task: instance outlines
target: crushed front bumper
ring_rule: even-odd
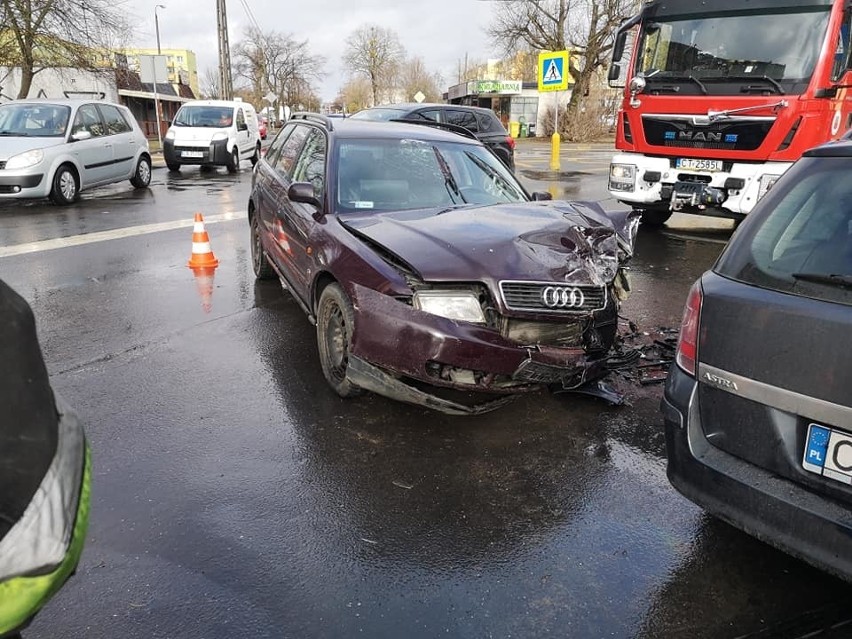
[[[568,389],[606,374],[605,359],[590,360],[584,349],[540,346],[521,346],[505,338],[494,329],[448,319],[418,310],[383,294],[355,284],[352,293],[356,328],[350,354],[353,382],[365,389],[408,402],[426,405],[445,412],[484,412],[481,408],[470,410],[459,404],[447,402],[413,387],[400,380],[400,376],[438,386],[461,390],[504,394],[535,390],[547,384],[560,384]],[[459,376],[449,379],[434,374],[437,369],[459,371]],[[490,410],[503,404],[499,400],[483,410]]]

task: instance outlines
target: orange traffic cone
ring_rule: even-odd
[[[214,268],[218,266],[218,262],[213,253],[210,244],[209,237],[205,229],[202,215],[196,212],[194,221],[191,257],[187,265],[191,268]]]
[[[212,299],[214,284],[215,268],[212,267],[208,268],[192,268],[195,279],[197,290],[202,303],[202,307],[205,313],[210,313],[212,309]]]

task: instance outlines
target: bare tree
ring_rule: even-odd
[[[440,74],[428,71],[422,58],[416,56],[405,61],[399,76],[399,90],[407,101],[413,101],[415,95],[419,92],[423,93],[427,102],[439,102],[442,95],[441,87],[442,81]]]
[[[200,85],[201,97],[209,99],[221,99],[221,92],[219,86],[219,74],[217,69],[213,67],[207,67],[202,74]]]
[[[129,41],[130,28],[123,5],[127,3],[121,0],[0,0],[0,7],[4,19],[2,25],[16,45],[13,52],[3,52],[7,57],[1,61],[3,65],[21,67],[21,81],[18,98],[28,97],[34,76],[45,68],[67,67],[97,69],[112,65],[112,59],[103,60],[104,52],[118,49],[117,43]]]
[[[323,69],[327,60],[322,56],[311,54],[306,40],[296,40],[292,35],[273,31],[261,31],[250,27],[246,31],[243,39],[235,46],[235,76],[247,82],[251,93],[257,95],[257,103],[260,103],[260,97],[271,91],[275,94],[281,104],[316,104],[316,93],[312,87],[312,83],[319,80],[325,75]]]
[[[368,24],[360,27],[347,38],[344,62],[350,72],[362,75],[370,81],[373,105],[378,104],[380,91],[393,84],[400,64],[404,57],[404,50],[395,31],[375,25]]]
[[[494,42],[508,53],[515,51],[524,46],[540,50],[554,51],[571,49],[572,53],[569,68],[575,82],[568,107],[569,120],[582,111],[584,99],[589,93],[596,72],[606,66],[616,30],[623,20],[631,15],[636,9],[636,0],[511,0],[501,4],[500,9],[488,29],[488,33]]]
[[[368,78],[361,76],[355,76],[343,85],[335,101],[347,113],[354,113],[370,106],[372,98],[372,88]]]

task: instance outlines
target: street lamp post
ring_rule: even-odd
[[[158,94],[156,73],[157,59],[154,60],[153,71],[155,106],[155,117],[158,141],[162,150],[161,118],[160,107]],[[166,9],[165,5],[157,4],[154,9],[155,17],[155,29],[156,35],[158,56],[161,56],[161,48],[158,15],[157,10],[160,8]]]

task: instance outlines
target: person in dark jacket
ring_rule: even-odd
[[[90,454],[81,423],[66,403],[53,393],[37,337],[33,313],[26,301],[0,279],[0,638],[16,636],[59,589],[76,569],[83,547],[89,515],[91,471]]]

